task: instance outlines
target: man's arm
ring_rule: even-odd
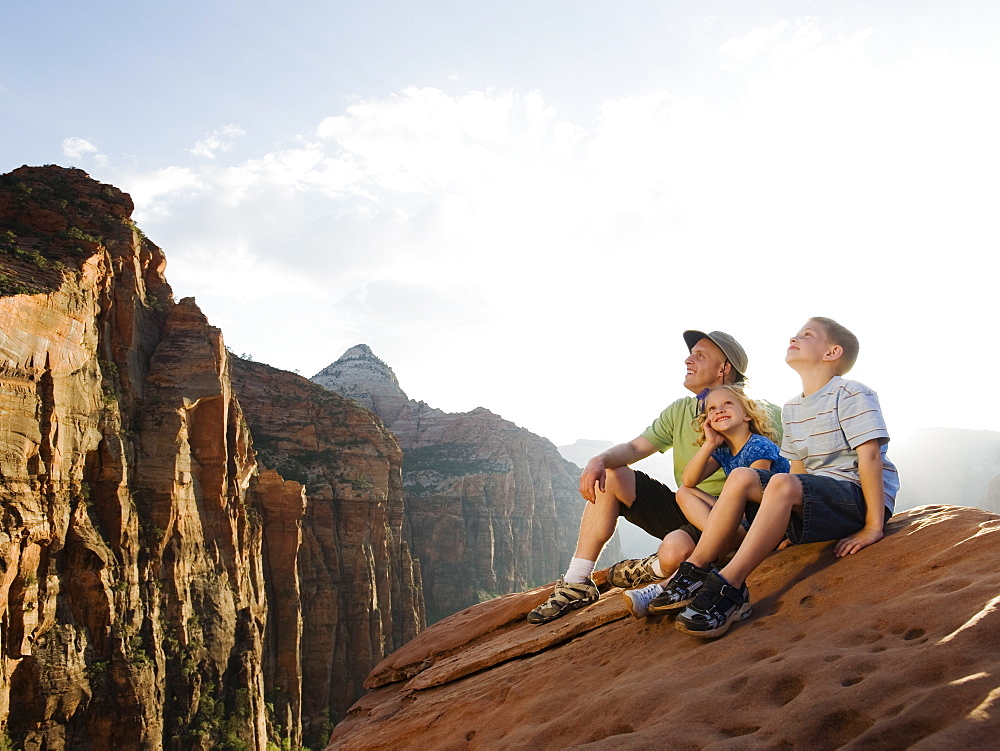
[[[840,557],[855,553],[867,546],[879,541],[883,536],[884,518],[884,495],[883,468],[879,443],[876,438],[860,444],[857,448],[859,476],[866,507],[866,519],[864,527],[856,533],[839,541],[835,548],[835,556]]]
[[[605,486],[606,470],[629,465],[651,455],[656,451],[656,447],[646,438],[639,436],[629,442],[616,445],[589,460],[581,476],[579,485],[581,496],[590,502],[596,501],[595,483],[603,493]]]

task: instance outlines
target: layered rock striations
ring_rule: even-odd
[[[264,528],[265,558],[273,565],[269,591],[279,609],[270,641],[276,647],[291,636],[301,642],[300,654],[307,659],[281,668],[286,681],[301,675],[302,709],[305,727],[322,727],[324,713],[332,706],[339,717],[362,692],[362,681],[373,664],[414,636],[425,621],[419,570],[409,553],[401,481],[402,454],[395,439],[371,413],[297,375],[233,357],[232,380],[251,431],[261,473],[257,483],[265,513]],[[284,623],[300,623],[299,632],[283,633]]]
[[[201,625],[188,622],[174,593],[164,587],[163,554],[170,555],[182,532],[155,526],[138,498],[138,425],[149,418],[142,406],[154,351],[164,336],[171,293],[162,276],[163,255],[130,226],[131,200],[112,187],[97,185],[80,172],[20,169],[0,181],[4,297],[0,298],[0,396],[4,408],[0,425],[0,476],[4,519],[0,540],[3,661],[0,670],[0,714],[11,737],[51,748],[88,740],[144,747],[192,719],[202,691],[229,688],[217,680],[227,667],[205,651]],[[169,713],[162,710],[180,666],[167,663],[165,643],[198,665],[199,681],[189,684]],[[263,698],[259,687],[242,682],[248,704]],[[190,446],[172,448],[178,463],[190,460]],[[184,484],[180,469],[170,477]]]
[[[748,579],[754,613],[717,641],[703,641],[676,631],[670,618],[633,619],[626,612],[620,592],[596,576],[604,592],[598,603],[542,626],[527,624],[525,614],[547,596],[552,587],[510,595],[469,608],[430,627],[377,667],[365,682],[371,690],[336,728],[329,749],[519,748],[968,749],[994,748],[1000,733],[1000,578],[995,562],[1000,538],[1000,516],[979,509],[926,505],[890,519],[884,540],[854,555],[836,560],[832,542],[795,546],[772,554]]]
[[[162,252],[133,225],[130,197],[75,170],[24,167],[0,178],[0,727],[19,748],[265,748],[269,741],[316,745],[358,693],[358,682],[373,664],[418,631],[423,621],[418,576],[406,551],[398,447],[372,414],[318,391],[304,379],[235,362],[192,299],[173,302]],[[308,419],[279,399],[300,393],[314,396]],[[260,432],[259,463],[251,424]]]
[[[411,551],[420,563],[428,622],[434,622],[481,600],[539,585],[562,572],[573,553],[582,505],[577,487],[579,469],[561,457],[552,443],[482,408],[466,413],[447,413],[407,397],[392,370],[365,345],[356,345],[311,380],[375,410],[398,439],[403,451],[403,480],[406,513],[412,530]],[[607,556],[616,560],[620,553],[616,537],[608,547]]]

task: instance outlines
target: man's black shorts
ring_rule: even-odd
[[[669,487],[640,471],[634,470],[636,487],[636,497],[631,507],[619,503],[619,515],[642,529],[657,539],[661,539],[670,532],[679,529],[686,531],[696,543],[700,539],[701,531],[687,520],[676,501],[675,493]]]

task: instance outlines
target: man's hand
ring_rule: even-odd
[[[645,438],[640,436],[631,441],[614,446],[589,460],[581,476],[579,489],[582,497],[593,504],[596,500],[595,484],[602,494],[605,489],[607,470],[622,467],[647,457],[656,451],[656,447]]]
[[[840,540],[835,547],[835,556],[839,558],[855,553],[866,547],[875,543],[882,539],[884,533],[882,529],[873,529],[863,528],[859,532]]]
[[[606,470],[602,457],[598,456],[591,459],[586,466],[581,476],[579,487],[581,495],[583,498],[592,503],[596,502],[595,484],[599,487],[600,491],[604,492],[606,477]]]

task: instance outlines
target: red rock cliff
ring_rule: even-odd
[[[223,340],[190,298],[175,304],[164,276],[165,256],[132,224],[130,197],[75,170],[24,167],[0,178],[0,712],[0,728],[19,746],[39,748],[265,748],[269,740],[320,743],[337,714],[357,696],[360,676],[423,625],[419,586],[403,540],[398,447],[368,412],[342,404],[290,427],[292,413],[275,405],[276,394],[312,387],[290,374],[271,373],[243,383],[251,410],[244,414]],[[259,428],[271,465],[258,466],[249,423]],[[294,477],[280,474],[282,441],[303,471]],[[324,455],[317,461],[302,460],[303,450]]]
[[[362,681],[372,665],[413,637],[425,622],[419,570],[409,554],[401,485],[401,452],[394,438],[373,414],[295,374],[233,358],[233,381],[252,433],[261,473],[258,486],[265,512],[265,558],[275,570],[271,594],[280,611],[270,643],[276,647],[291,636],[301,642],[302,661],[282,669],[286,682],[301,674],[302,709],[306,727],[321,728],[325,711],[331,708],[337,720],[362,692]],[[300,631],[288,634],[285,623],[300,623]],[[291,569],[279,575],[276,567],[284,565]],[[295,585],[295,591],[286,590],[283,582]]]

